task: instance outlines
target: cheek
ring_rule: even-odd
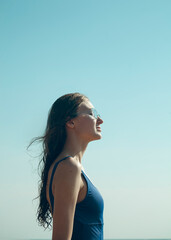
[[[95,121],[89,117],[88,118],[80,119],[80,120],[77,125],[77,130],[81,131],[82,132],[90,132],[94,131],[94,129],[96,125]]]

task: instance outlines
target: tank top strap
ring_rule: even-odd
[[[59,163],[68,158],[68,157],[72,157],[71,156],[67,156],[63,158],[57,162],[55,164],[53,168],[50,180],[49,189],[49,196],[51,204],[52,210],[52,214],[53,212],[54,199],[53,195],[52,190],[52,184],[54,175],[57,167]]]

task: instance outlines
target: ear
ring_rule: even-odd
[[[66,122],[66,127],[70,128],[74,128],[75,125],[73,120],[70,120]]]

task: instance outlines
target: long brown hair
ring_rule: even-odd
[[[84,101],[88,99],[85,95],[78,93],[71,93],[62,96],[55,101],[52,106],[49,113],[46,127],[44,135],[40,137],[33,139],[29,146],[36,141],[41,141],[43,148],[42,155],[41,159],[39,163],[39,168],[41,164],[41,178],[39,184],[39,196],[36,198],[39,198],[39,205],[37,211],[37,219],[40,225],[47,229],[50,225],[51,227],[52,217],[50,207],[46,197],[46,189],[48,174],[50,167],[55,160],[62,151],[65,144],[67,135],[66,134],[66,129],[65,125],[67,121],[77,116],[77,111],[80,104]]]

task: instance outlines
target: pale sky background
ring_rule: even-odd
[[[0,206],[0,239],[13,238],[17,239],[28,238],[51,238],[51,231],[45,231],[37,225],[36,218],[37,201],[32,201],[37,195],[37,183],[38,179],[37,170],[38,159],[31,157],[37,154],[36,148],[26,151],[27,146],[32,138],[43,133],[45,126],[48,112],[53,102],[63,94],[77,91],[87,95],[102,117],[104,121],[102,128],[102,141],[91,142],[83,159],[83,165],[87,173],[102,194],[105,202],[104,221],[104,238],[171,238],[171,1],[163,0],[85,0],[66,0],[55,1],[49,0],[0,0],[0,57],[1,69],[0,73],[1,135],[0,142],[1,146],[0,157],[0,187],[1,191]]]

